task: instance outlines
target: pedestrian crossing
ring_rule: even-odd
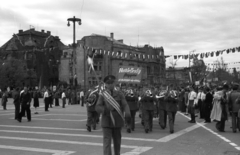
[[[69,113],[65,111],[53,111],[49,113],[42,111],[37,115],[32,114],[32,121],[28,122],[23,119],[22,124],[13,119],[11,115],[5,115],[1,116],[0,133],[0,144],[1,142],[0,150],[4,149],[10,152],[13,150],[18,150],[26,153],[31,152],[40,153],[46,153],[54,155],[87,154],[102,154],[103,139],[101,127],[98,124],[97,130],[93,130],[92,132],[87,132],[86,127],[86,113]],[[168,130],[161,130],[158,124],[158,120],[154,119],[154,125],[153,132],[146,135],[140,122],[140,118],[136,117],[136,130],[130,134],[126,133],[124,128],[122,132],[122,136],[121,155],[136,155],[143,154],[152,149],[151,143],[165,143],[186,133],[185,128],[182,128],[176,124],[176,134],[170,135]],[[196,125],[187,130],[188,132],[199,127]],[[13,113],[8,113],[13,115]]]

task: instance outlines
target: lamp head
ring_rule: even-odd
[[[70,26],[70,23],[69,20],[67,26]]]

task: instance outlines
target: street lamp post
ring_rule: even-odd
[[[73,101],[73,104],[76,104],[77,102],[77,91],[76,93],[77,89],[76,91],[77,83],[77,74],[76,65],[77,61],[76,54],[76,50],[75,35],[75,24],[77,21],[80,26],[81,24],[81,19],[77,18],[75,18],[75,15],[73,18],[69,18],[67,19],[68,23],[67,26],[70,26],[70,22],[73,22],[73,46],[72,61],[72,66],[73,64],[71,72],[72,85],[74,90],[74,97],[72,101]],[[75,82],[75,86],[74,84]]]

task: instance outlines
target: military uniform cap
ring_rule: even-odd
[[[114,82],[116,78],[116,77],[112,75],[109,75],[105,77],[103,81],[105,82],[103,83],[110,84],[114,83]]]

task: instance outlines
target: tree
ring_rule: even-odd
[[[177,61],[180,59],[176,59],[174,62],[174,59],[171,59],[169,63],[170,63],[170,67],[169,68],[173,69],[174,73],[174,79],[176,79],[175,74],[175,66],[177,65]]]
[[[219,79],[217,80],[221,82],[222,81],[226,81],[230,82],[234,80],[234,78],[227,70],[227,65],[224,61],[223,57],[222,56],[220,60],[216,60],[213,64],[213,69],[212,76],[215,80],[215,78]]]
[[[0,87],[4,89],[5,89],[10,86],[11,87],[16,87],[23,86],[25,82],[28,77],[28,74],[26,70],[26,63],[21,60],[19,60],[11,58],[10,60],[0,60]]]
[[[193,81],[200,81],[204,79],[206,75],[206,68],[207,68],[203,60],[200,60],[196,57],[194,57],[193,60],[193,66],[192,64],[191,69]]]

